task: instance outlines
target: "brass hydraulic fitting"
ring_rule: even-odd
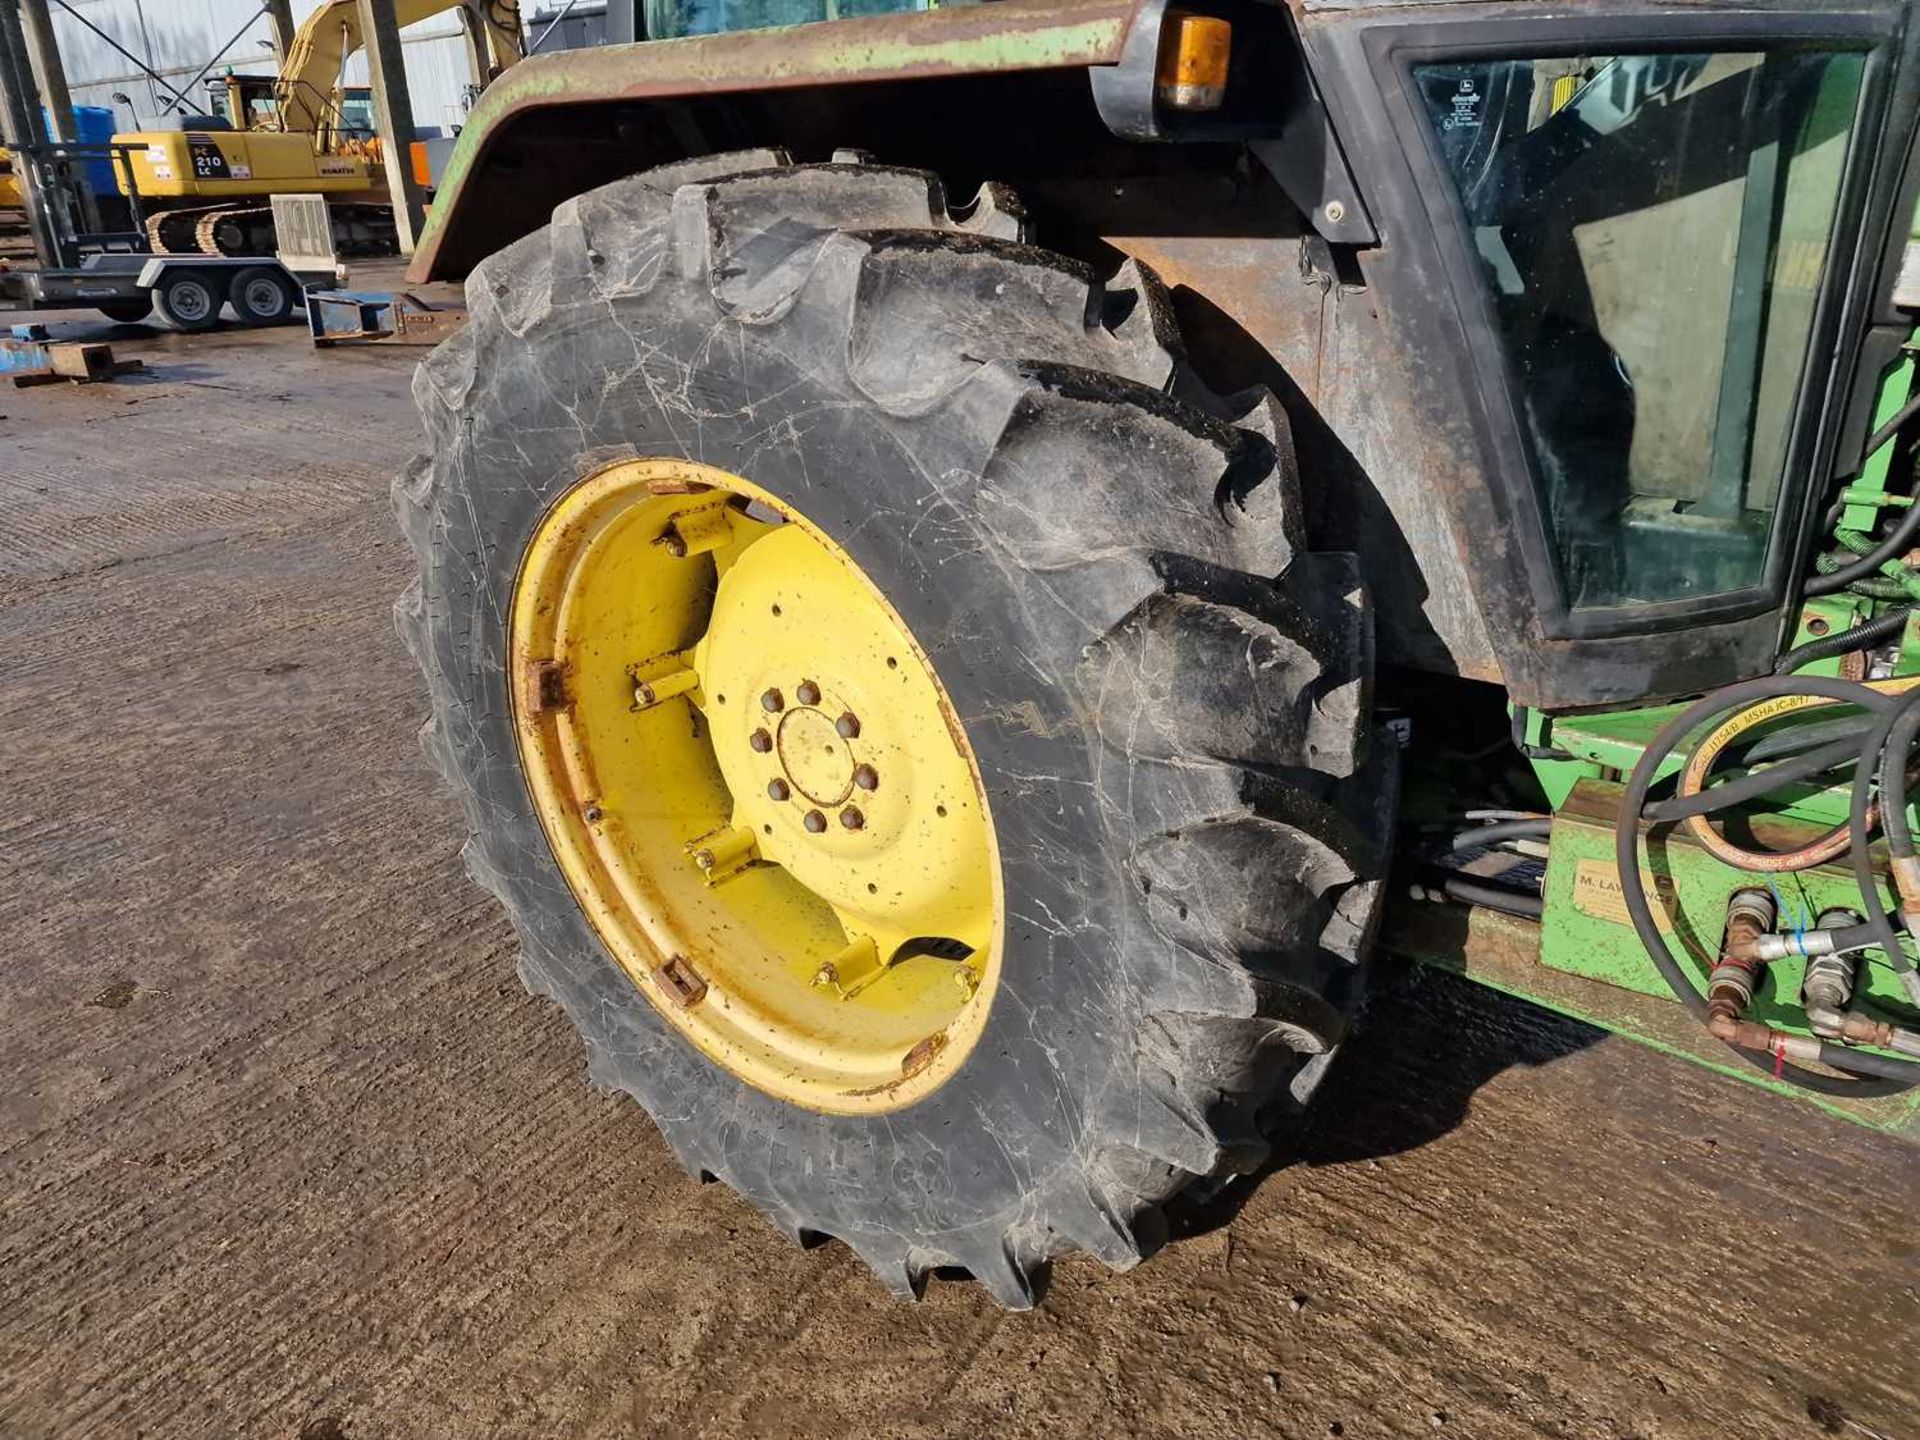
[[[1730,899],[1721,955],[1709,977],[1707,1016],[1707,1028],[1719,1038],[1758,1049],[1751,1039],[1734,1039],[1735,1030],[1756,1029],[1766,1033],[1766,1027],[1747,1027],[1740,1019],[1752,1001],[1756,989],[1761,961],[1754,953],[1759,940],[1771,934],[1778,911],[1771,893],[1763,889],[1747,888],[1736,892]]]

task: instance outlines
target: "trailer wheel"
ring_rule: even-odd
[[[105,317],[118,323],[137,323],[148,318],[153,308],[151,295],[142,298],[108,302],[94,307]]]
[[[839,1237],[903,1295],[937,1267],[963,1267],[1008,1306],[1031,1305],[1038,1268],[1074,1247],[1124,1269],[1159,1243],[1162,1203],[1195,1178],[1245,1171],[1269,1158],[1264,1119],[1305,1102],[1361,994],[1393,787],[1390,748],[1367,745],[1370,613],[1352,556],[1307,551],[1286,421],[1264,392],[1221,402],[1190,381],[1160,282],[1133,263],[1108,279],[1023,242],[1013,197],[992,186],[956,221],[931,175],[858,164],[792,167],[765,153],[671,166],[565,202],[546,228],[488,259],[467,283],[471,323],[424,362],[414,384],[431,448],[394,486],[397,512],[420,566],[395,615],[432,695],[423,745],[465,805],[468,870],[503,901],[520,935],[524,982],[561,1006],[584,1037],[592,1080],[645,1106],[689,1173],[730,1183],[793,1239]]]
[[[271,326],[287,323],[298,301],[297,289],[285,273],[274,267],[257,266],[241,269],[234,277],[229,296],[235,312],[243,324],[250,326]]]
[[[205,331],[218,322],[222,301],[221,292],[203,272],[191,270],[175,270],[167,272],[153,291],[154,302],[163,317],[177,329],[190,332]]]

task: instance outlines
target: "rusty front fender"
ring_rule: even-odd
[[[622,133],[620,116],[677,102],[787,90],[1011,72],[1084,68],[1118,63],[1136,0],[999,0],[995,3],[745,32],[561,52],[518,63],[487,90],[460,135],[408,276],[414,283],[461,278],[479,259],[544,223],[553,205],[573,194],[689,152],[670,138],[671,126]],[[537,128],[544,138],[535,164],[513,155],[515,141]]]

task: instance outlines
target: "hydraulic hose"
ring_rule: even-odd
[[[1833,860],[1848,848],[1850,832],[1846,824],[1837,825],[1809,843],[1787,852],[1748,849],[1723,836],[1702,813],[1687,819],[1688,830],[1707,852],[1733,867],[1763,873],[1785,873],[1804,869]],[[1785,713],[1818,702],[1816,698],[1791,693],[1768,707],[1745,707],[1711,730],[1696,746],[1681,773],[1677,797],[1683,801],[1695,798],[1704,788],[1709,771],[1726,746],[1741,733]],[[1801,768],[1809,761],[1792,762],[1765,773],[1776,778],[1761,791],[1785,783],[1788,777],[1778,771]],[[1836,763],[1858,760],[1858,747],[1848,746]]]
[[[1551,834],[1551,819],[1528,817],[1499,822],[1464,831],[1453,836],[1448,847],[1451,852],[1496,844],[1508,840],[1546,838]]]
[[[1882,565],[1895,560],[1913,546],[1916,537],[1920,537],[1920,504],[1915,504],[1906,510],[1891,532],[1883,539],[1838,569],[1809,578],[1802,589],[1805,596],[1821,596],[1837,592],[1853,582],[1878,575]]]
[[[1913,963],[1899,943],[1899,937],[1881,899],[1868,848],[1869,796],[1875,777],[1878,759],[1887,746],[1891,734],[1905,716],[1920,708],[1920,687],[1899,696],[1882,711],[1861,752],[1850,802],[1849,831],[1851,842],[1851,867],[1860,890],[1865,919],[1911,997],[1917,998]]]
[[[1883,615],[1846,630],[1811,640],[1787,652],[1775,665],[1774,674],[1789,674],[1808,664],[1864,649],[1892,638],[1904,628],[1912,607],[1906,607]]]
[[[1879,1092],[1897,1094],[1911,1088],[1920,1074],[1920,1066],[1911,1061],[1822,1042],[1819,1048],[1818,1060],[1834,1068],[1871,1078],[1855,1082],[1843,1093],[1865,1095],[1869,1092],[1852,1087],[1879,1083],[1890,1084],[1894,1087],[1891,1091]]]
[[[1897,861],[1914,859],[1915,849],[1907,817],[1906,779],[1911,753],[1920,730],[1920,704],[1904,706],[1890,729],[1880,761],[1880,809],[1890,857],[1895,861],[1896,881],[1900,868]],[[1909,886],[1900,886],[1904,908]]]
[[[1910,421],[1920,413],[1920,394],[1916,394],[1903,404],[1901,408],[1869,436],[1861,452],[1863,463],[1889,441]]]
[[[1860,908],[1866,912],[1866,924],[1873,926],[1880,946],[1911,999],[1920,1000],[1920,977],[1914,976],[1914,963],[1901,944],[1901,938],[1880,898],[1880,887],[1874,878],[1874,865],[1866,847],[1866,790],[1872,783],[1876,761],[1889,746],[1894,730],[1906,730],[1901,722],[1920,710],[1920,689],[1910,689],[1884,715],[1868,735],[1853,782],[1853,801],[1847,813],[1847,828],[1853,840],[1853,878],[1860,888]],[[1907,759],[1901,755],[1901,779],[1895,790],[1904,811],[1907,797]],[[1900,875],[1903,862],[1895,857],[1895,877]],[[1907,838],[1907,850],[1912,852],[1912,839]],[[1882,808],[1891,801],[1882,798]],[[1910,868],[1910,853],[1904,863]],[[1908,731],[1908,748],[1913,740]]]
[[[1445,895],[1464,903],[1483,907],[1524,918],[1539,920],[1544,916],[1544,901],[1540,896],[1497,884],[1450,876],[1441,883]]]
[[[1653,916],[1640,870],[1640,820],[1656,770],[1682,739],[1701,724],[1768,699],[1805,695],[1856,705],[1871,712],[1890,729],[1897,702],[1861,684],[1822,677],[1771,676],[1726,686],[1689,706],[1665,726],[1647,746],[1631,774],[1616,825],[1616,858],[1624,902],[1643,946],[1671,991],[1704,1026],[1708,1005],[1674,955]],[[1899,1094],[1920,1083],[1920,1063],[1869,1057],[1821,1048],[1819,1059],[1836,1069],[1860,1078],[1846,1080],[1809,1070],[1768,1053],[1735,1045],[1730,1048],[1750,1065],[1798,1087],[1825,1095],[1873,1098]],[[1856,847],[1856,864],[1868,862],[1863,842]],[[1859,835],[1864,835],[1865,809],[1859,806]],[[1867,891],[1873,892],[1869,869]]]
[[[1849,593],[1866,598],[1911,604],[1920,598],[1920,579],[1909,573],[1897,579],[1883,573],[1877,576],[1854,581],[1847,586]],[[1815,555],[1815,574],[1824,575],[1838,571],[1845,562],[1825,552]]]
[[[1859,580],[1874,576],[1882,564],[1901,555],[1920,533],[1920,502],[1908,508],[1894,528],[1883,540],[1854,561],[1831,572],[1810,577],[1803,588],[1803,595],[1816,596],[1834,593]],[[1861,452],[1863,463],[1889,442],[1920,413],[1920,394],[1916,394],[1869,436]]]
[[[1659,822],[1672,822],[1722,811],[1769,793],[1789,783],[1811,779],[1856,762],[1864,729],[1855,736],[1832,741],[1820,748],[1710,788],[1703,788],[1648,805],[1644,817]]]
[[[1834,720],[1797,725],[1777,733],[1759,738],[1738,753],[1737,762],[1745,768],[1770,760],[1777,760],[1812,750],[1842,738],[1850,742],[1849,758],[1856,754],[1872,723],[1857,715]]]

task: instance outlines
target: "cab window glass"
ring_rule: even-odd
[[[657,39],[786,26],[804,23],[932,8],[929,0],[646,0],[645,17],[648,38]]]
[[[1819,287],[1830,257],[1837,201],[1862,80],[1864,57],[1854,52],[1785,51],[1564,57],[1418,65],[1414,81],[1467,218],[1550,526],[1563,595],[1570,609],[1613,607],[1725,593],[1762,582]]]

